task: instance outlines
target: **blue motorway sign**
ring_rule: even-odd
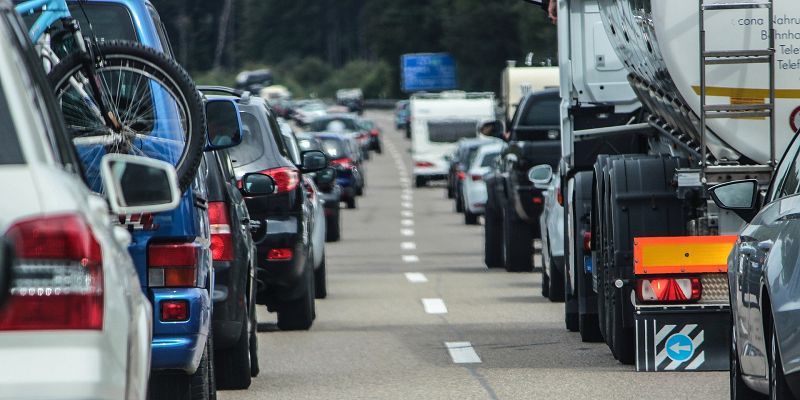
[[[681,362],[689,360],[694,353],[694,345],[691,339],[686,334],[678,333],[671,336],[667,341],[665,345],[666,351],[669,358],[675,361]]]
[[[457,89],[456,70],[455,61],[451,55],[446,53],[417,53],[415,54],[406,54],[401,57],[401,66],[402,88],[403,92],[431,91],[437,91]]]

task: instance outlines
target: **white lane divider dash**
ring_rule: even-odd
[[[401,212],[401,216],[407,218],[412,218],[414,214],[413,215],[413,211],[409,210],[402,210]]]
[[[407,280],[411,283],[424,283],[428,282],[428,280],[426,276],[422,273],[416,272],[409,272],[404,274]]]
[[[403,236],[414,236],[415,233],[413,229],[401,229],[401,231],[400,231]]]
[[[401,245],[401,249],[406,250],[412,250],[416,249],[416,244],[413,242],[402,242]]]
[[[439,298],[425,298],[421,299],[425,312],[429,314],[445,314],[448,312],[445,304],[443,300]]]
[[[471,363],[483,363],[475,351],[470,342],[444,342],[445,345],[454,363],[458,364]]]
[[[415,263],[419,262],[419,257],[415,255],[402,255],[402,261],[408,263]]]
[[[404,208],[413,208],[413,204],[410,202],[401,202],[401,206]]]
[[[414,221],[411,219],[402,219],[401,221],[401,225],[404,226],[414,226]]]
[[[413,199],[412,195],[404,193],[405,194],[401,194],[401,200],[406,201],[412,201]]]

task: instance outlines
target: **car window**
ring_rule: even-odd
[[[789,148],[785,153],[775,173],[775,177],[771,185],[767,198],[770,202],[789,195],[797,193],[798,179],[797,168],[798,170],[798,158],[800,158],[800,141],[797,136],[793,140]],[[793,190],[789,187],[794,187],[794,193],[789,193]]]
[[[499,156],[499,152],[492,152],[490,153],[486,153],[481,161],[480,167],[491,167]]]
[[[476,131],[477,121],[473,120],[450,120],[446,121],[430,121],[427,123],[428,127],[428,133],[429,141],[435,143],[454,143],[463,138],[473,138],[477,135]]]
[[[242,112],[241,116],[244,134],[242,144],[228,149],[228,153],[235,164],[239,165],[245,165],[253,162],[259,159],[264,153],[263,130],[259,122],[257,117],[248,112]]]
[[[147,7],[155,26],[157,34],[162,47],[162,51],[170,58],[174,58],[174,56],[169,38],[167,34],[163,23],[158,13],[152,6],[148,5]]]
[[[777,193],[777,198],[781,198],[791,196],[800,193],[800,159],[796,155],[791,161],[788,168],[785,171],[785,175],[782,180],[780,187]]]
[[[330,158],[335,159],[347,157],[348,153],[344,144],[343,141],[331,138],[321,138],[320,140],[322,147],[322,149]]]
[[[300,154],[300,150],[298,146],[297,142],[290,132],[286,133],[288,134],[284,134],[284,138],[288,148],[290,156],[293,162],[297,165],[301,164]]]
[[[290,158],[288,147],[282,133],[279,125],[276,119],[267,109],[264,103],[265,116],[267,117],[268,129],[272,135],[279,152],[285,157]]]

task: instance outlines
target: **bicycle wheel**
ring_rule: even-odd
[[[101,157],[109,152],[138,155],[169,162],[176,167],[180,190],[185,191],[194,179],[205,147],[205,116],[202,101],[191,78],[178,64],[161,53],[137,43],[113,41],[92,47],[100,62],[95,66],[95,76],[89,76],[85,56],[72,52],[53,68],[48,76],[62,109],[65,121],[82,162],[88,186],[97,193],[103,191],[99,170]],[[92,81],[97,82],[106,105],[118,123],[117,127],[110,127],[91,86]]]

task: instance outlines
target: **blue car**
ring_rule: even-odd
[[[331,160],[331,165],[337,170],[336,182],[342,189],[341,200],[345,202],[348,208],[352,209],[356,207],[356,198],[363,190],[364,182],[361,168],[361,162],[357,154],[358,150],[357,144],[355,147],[351,139],[343,134],[333,133],[318,133],[314,135],[321,143],[322,149]]]

